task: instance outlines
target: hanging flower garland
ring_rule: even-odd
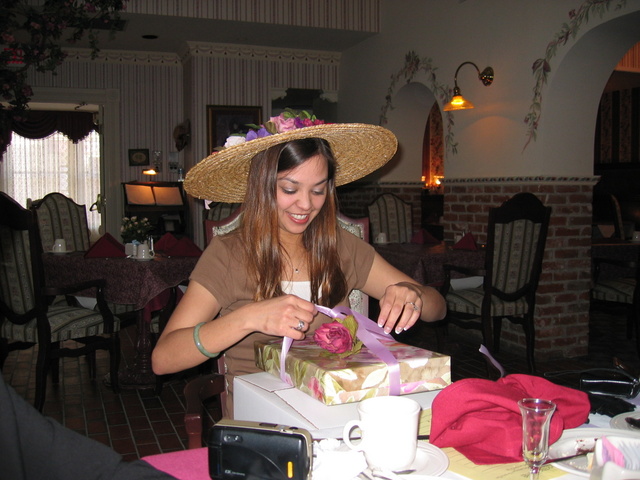
[[[391,82],[387,90],[386,101],[381,109],[380,120],[380,125],[384,125],[388,123],[387,115],[389,110],[393,110],[392,99],[396,89],[397,84],[402,80],[409,84],[417,73],[424,72],[427,76],[430,89],[443,105],[447,102],[451,92],[450,88],[437,82],[436,77],[436,72],[437,68],[433,66],[430,58],[421,58],[413,51],[409,51],[405,56],[405,64],[397,73],[391,76]],[[453,128],[454,122],[452,112],[444,112],[446,129],[446,133],[444,138],[446,149],[453,153],[457,153],[457,144],[454,140]]]
[[[575,38],[582,25],[588,23],[590,17],[597,14],[601,19],[609,9],[614,0],[587,0],[577,10],[573,9],[569,13],[569,22],[563,24],[561,29],[547,46],[544,57],[535,60],[532,66],[532,70],[535,80],[532,103],[524,120],[527,127],[527,140],[524,146],[523,151],[533,139],[535,142],[542,109],[542,89],[547,82],[551,68],[550,61],[556,55],[559,48],[565,45],[571,39]],[[614,10],[619,10],[626,6],[626,0],[617,0]]]
[[[63,43],[75,44],[87,34],[93,59],[98,54],[98,31],[103,30],[112,34],[120,28],[120,12],[125,9],[127,0],[47,0],[38,5],[27,0],[3,0],[0,10],[0,97],[9,106],[0,105],[0,131],[10,116],[18,116],[26,110],[33,93],[31,86],[27,83],[27,73],[31,71],[53,73],[63,62],[67,55],[63,50]]]

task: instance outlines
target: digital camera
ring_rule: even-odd
[[[212,427],[208,433],[207,442],[209,457],[209,473],[212,480],[309,480],[312,467],[312,438],[309,432],[303,429],[266,423],[229,420],[223,419]]]

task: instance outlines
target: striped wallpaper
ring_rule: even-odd
[[[208,155],[206,143],[206,105],[225,105],[258,106],[263,107],[263,117],[268,117],[274,92],[281,92],[289,88],[311,88],[333,93],[338,91],[340,55],[334,52],[314,52],[286,49],[198,43],[188,45],[189,49],[181,58],[174,54],[149,52],[125,52],[102,50],[96,60],[91,60],[88,50],[71,50],[68,58],[57,71],[57,75],[35,73],[29,77],[34,87],[52,87],[86,89],[118,89],[120,96],[120,154],[123,181],[144,180],[140,167],[128,167],[128,149],[147,148],[151,151],[160,149],[165,167],[156,180],[176,180],[177,174],[168,172],[166,165],[169,152],[177,152],[172,137],[173,128],[187,118],[191,119],[193,144],[178,154],[178,161],[188,169],[194,163]],[[78,102],[83,101],[79,92]]]
[[[371,32],[379,32],[379,0],[313,0],[307,1],[291,0],[136,0],[127,3],[127,11],[131,13],[175,16],[263,23]]]

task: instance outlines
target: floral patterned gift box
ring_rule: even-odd
[[[389,378],[387,365],[365,347],[355,354],[345,358],[326,354],[326,350],[317,345],[311,338],[293,343],[288,352],[285,363],[285,370],[296,388],[328,405],[334,405],[361,401],[366,398],[389,395]],[[441,389],[451,383],[451,360],[449,356],[400,343],[390,339],[381,341],[398,360],[400,368],[400,393],[407,394]],[[255,342],[256,366],[274,375],[280,376],[280,359],[282,339],[266,342]]]

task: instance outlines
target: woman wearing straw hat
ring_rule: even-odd
[[[223,352],[228,376],[228,394],[226,414],[231,416],[233,376],[256,372],[253,346],[255,341],[281,336],[301,339],[331,319],[317,312],[315,305],[348,306],[349,291],[358,289],[380,301],[380,313],[376,321],[385,332],[407,330],[418,320],[435,321],[443,318],[446,310],[444,300],[435,289],[420,285],[385,261],[371,246],[338,226],[336,187],[361,178],[385,164],[397,150],[397,140],[391,132],[381,127],[362,124],[324,124],[304,112],[298,115],[287,112],[248,134],[246,138],[230,137],[224,149],[206,158],[189,171],[184,182],[184,189],[194,197],[228,203],[243,202],[242,222],[238,229],[226,235],[214,237],[193,271],[188,288],[159,339],[152,356],[153,368],[157,375],[185,370]]]

